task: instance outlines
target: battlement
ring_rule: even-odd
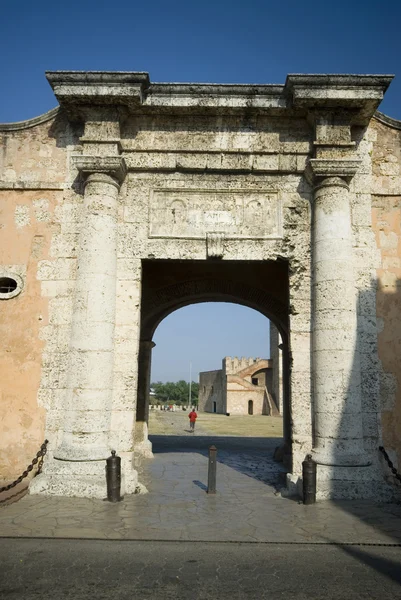
[[[240,357],[242,358],[226,356],[222,361],[223,369],[226,374],[234,374],[253,365],[262,360],[266,360],[259,357]]]

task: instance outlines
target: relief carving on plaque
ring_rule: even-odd
[[[265,239],[281,237],[281,202],[277,193],[269,191],[227,190],[168,190],[153,190],[150,206],[150,237],[187,238],[204,238],[210,233],[219,233],[228,238]]]

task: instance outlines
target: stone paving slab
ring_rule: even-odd
[[[277,487],[277,480],[282,467],[270,459],[276,440],[263,440],[259,442],[228,438],[219,439],[217,493],[214,497],[205,492],[207,477],[207,447],[216,439],[204,436],[188,436],[184,442],[174,435],[170,440],[154,439],[155,459],[144,461],[141,470],[150,493],[127,496],[121,503],[113,504],[101,500],[36,496],[26,496],[17,503],[0,508],[0,537],[30,537],[151,540],[209,541],[215,542],[334,543],[401,544],[401,505],[393,504],[378,505],[367,501],[321,502],[311,506],[305,506],[294,500],[281,497]]]

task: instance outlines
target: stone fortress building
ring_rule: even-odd
[[[198,405],[199,411],[238,415],[269,415],[276,416],[280,413],[272,397],[273,369],[272,361],[259,358],[249,358],[225,357],[222,361],[222,369],[199,373],[199,401]]]
[[[211,301],[235,302],[258,310],[274,323],[280,335],[283,423],[288,488],[295,489],[300,485],[304,456],[311,452],[318,466],[318,498],[390,497],[394,482],[378,448],[383,444],[396,465],[401,461],[401,294],[401,123],[376,111],[392,79],[385,75],[289,75],[284,85],[224,85],[151,83],[146,72],[47,72],[59,107],[30,121],[0,125],[0,180],[1,214],[0,259],[1,394],[0,477],[8,482],[19,475],[47,436],[50,445],[43,472],[31,481],[31,493],[105,497],[104,461],[113,447],[122,458],[124,493],[134,492],[138,484],[134,456],[152,454],[147,432],[150,369],[153,334],[159,323],[174,310],[192,303]]]
[[[216,371],[206,371],[199,374],[199,411],[240,415],[278,415],[279,411],[272,398],[273,369],[270,361],[262,358],[241,358],[226,356],[222,362],[222,368]]]

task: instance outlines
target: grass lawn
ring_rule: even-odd
[[[282,437],[282,417],[235,415],[229,417],[219,414],[198,412],[197,427],[198,433],[233,436],[256,437]],[[155,411],[151,411],[149,418],[149,433],[156,435],[176,435],[184,429],[188,428],[188,413],[181,411],[173,412]]]
[[[149,422],[148,427],[150,435],[172,435],[176,434],[176,428],[171,424],[172,420],[177,421],[174,417],[176,417],[176,413],[163,412],[159,411],[150,411],[149,418]],[[183,426],[184,424],[183,420],[182,422]],[[188,417],[185,419],[188,420]]]
[[[206,413],[198,413],[198,417],[197,424],[214,434],[251,437],[282,437],[282,417],[275,417],[255,415],[251,416],[245,415],[232,415],[228,417],[220,414]]]

